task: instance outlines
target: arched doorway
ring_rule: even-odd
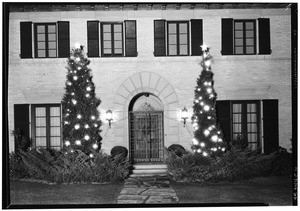
[[[164,151],[164,145],[163,116],[163,105],[161,101],[153,93],[144,92],[134,96],[129,105],[129,142],[130,156],[131,160],[135,163],[158,163],[163,161]]]

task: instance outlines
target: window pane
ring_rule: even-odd
[[[243,38],[243,31],[235,31],[235,37],[238,38]]]
[[[54,25],[48,25],[48,33],[55,33],[56,31],[56,26]]]
[[[50,116],[60,116],[60,107],[50,107]]]
[[[114,32],[122,32],[122,28],[120,24],[115,24],[114,27]]]
[[[233,113],[241,113],[241,110],[242,104],[233,104]]]
[[[45,34],[38,34],[37,36],[37,40],[40,41],[45,41]]]
[[[235,29],[238,30],[243,30],[243,23],[241,22],[235,22]]]
[[[254,124],[247,124],[247,131],[250,132],[257,132],[257,126],[254,122]]]
[[[48,48],[51,49],[56,49],[56,42],[48,42]]]
[[[60,131],[61,133],[60,128],[60,127],[50,127],[50,136],[60,136]]]
[[[256,104],[254,103],[249,103],[251,104],[247,104],[247,112],[256,112]]]
[[[46,128],[44,127],[40,127],[42,128],[37,127],[36,130],[36,136],[46,136]]]
[[[48,36],[48,40],[51,41],[56,41],[56,34],[49,34]]]
[[[106,48],[108,49],[103,49],[103,53],[106,54],[111,54],[112,53],[110,48]]]
[[[114,39],[117,40],[122,40],[122,34],[120,33],[114,33]]]
[[[38,117],[37,119],[36,117],[36,125],[37,127],[46,126],[46,118],[42,117]]]
[[[254,33],[253,31],[246,31],[246,37],[253,37]]]
[[[177,46],[175,45],[169,45],[169,55],[177,55]]]
[[[44,107],[36,107],[35,111],[36,113],[37,118],[38,116],[43,117],[47,116],[46,115],[46,108]]]
[[[185,23],[179,23],[179,33],[187,33],[187,24]]]
[[[51,117],[50,120],[50,126],[60,126],[60,117]]]
[[[111,40],[111,33],[103,33],[103,40]]]
[[[188,49],[187,45],[180,45],[180,50],[179,48],[180,52],[180,55],[188,55]]]
[[[236,123],[240,123],[241,121],[241,114],[233,114],[233,122]]]
[[[106,48],[111,48],[111,41],[104,41],[103,43],[103,47]]]
[[[116,54],[122,54],[122,49],[118,49],[120,48],[114,50],[115,55]]]
[[[248,148],[252,150],[256,150],[257,148],[257,143],[248,143]]]
[[[50,140],[50,147],[53,148],[60,147],[61,145],[60,141],[60,137],[51,137]]]
[[[251,38],[247,38],[246,41],[246,45],[254,45],[254,41],[253,43],[254,40]]]
[[[115,41],[114,43],[114,47],[115,49],[118,48],[122,48],[122,42],[120,41]]]
[[[243,47],[235,47],[235,54],[243,54]]]
[[[247,114],[247,122],[252,122],[256,123],[257,121],[256,114]]]
[[[41,25],[38,25],[37,28],[37,33],[45,33],[45,26]]]
[[[254,24],[252,23],[254,22],[246,22],[246,30],[249,29],[253,29]]]
[[[45,49],[45,42],[38,42],[38,49]]]
[[[236,133],[242,132],[241,131],[241,124],[233,124],[233,132]]]
[[[238,46],[243,46],[243,39],[235,39],[235,45]]]
[[[172,35],[169,35],[169,44],[177,44],[177,38],[176,34]]]
[[[45,57],[46,55],[46,51],[44,50],[38,50],[38,57]]]
[[[254,47],[246,47],[246,53],[249,54],[254,54]]]
[[[49,50],[49,57],[56,57],[56,50]]]
[[[103,32],[111,32],[111,25],[109,24],[110,25],[105,24],[104,26],[103,24]]]
[[[171,23],[167,26],[169,26],[169,33],[176,33],[176,23]]]
[[[179,40],[180,44],[187,44],[187,34],[181,34],[179,38],[181,39]]]
[[[46,147],[46,137],[37,137],[36,140],[36,146],[39,147]]]

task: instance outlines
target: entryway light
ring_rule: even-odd
[[[112,111],[111,110],[107,110],[106,113],[106,119],[109,123],[109,128],[111,128],[111,121],[113,120],[112,116],[113,118]]]
[[[181,117],[183,120],[184,126],[185,128],[186,123],[186,119],[188,119],[188,109],[187,111],[186,107],[184,107],[181,112]]]

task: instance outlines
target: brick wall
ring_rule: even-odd
[[[20,59],[20,21],[45,22],[70,21],[70,46],[77,42],[87,46],[87,31],[86,26],[88,20],[113,21],[137,20],[137,41],[138,57],[130,58],[91,58],[90,67],[92,71],[96,88],[96,95],[101,98],[102,102],[98,109],[103,113],[109,109],[115,110],[116,118],[110,130],[105,121],[102,127],[103,144],[102,148],[107,150],[116,145],[128,146],[128,127],[126,103],[130,102],[130,96],[122,108],[115,106],[120,88],[127,79],[138,73],[151,73],[166,80],[176,94],[177,102],[166,112],[165,125],[165,142],[167,146],[173,143],[179,143],[189,149],[192,137],[192,129],[190,123],[186,129],[178,118],[178,111],[185,106],[191,110],[193,104],[194,90],[196,79],[201,72],[200,61],[200,57],[193,56],[183,57],[154,57],[153,24],[153,19],[180,20],[203,19],[203,30],[204,42],[211,47],[211,53],[214,58],[212,69],[214,73],[215,87],[219,100],[279,99],[279,135],[280,145],[288,149],[291,147],[291,80],[290,11],[283,9],[224,9],[220,10],[168,10],[134,11],[46,12],[16,13],[11,13],[9,24],[9,75],[8,100],[9,130],[14,130],[14,120],[13,105],[21,103],[60,103],[64,92],[64,86],[66,78],[66,59],[57,58],[49,59]],[[270,18],[272,55],[224,56],[220,55],[221,45],[221,18],[245,19]],[[9,137],[10,151],[14,150],[14,141],[12,136]]]

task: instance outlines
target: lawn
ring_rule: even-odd
[[[33,182],[15,181],[10,184],[11,194],[11,205],[46,205],[85,204],[115,204],[118,202],[116,200],[123,186],[123,183],[117,184],[58,184],[52,185]]]
[[[265,178],[261,177],[245,181],[232,182],[212,183],[198,183],[194,184],[190,183],[182,183],[170,182],[175,191],[181,203],[192,203],[196,204],[207,203],[211,204],[214,203],[240,203],[244,204],[253,203],[263,203],[272,206],[292,205],[292,187],[291,178],[281,177],[267,177]]]

